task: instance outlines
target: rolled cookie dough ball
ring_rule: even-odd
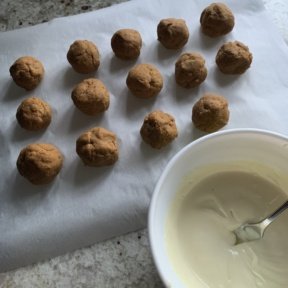
[[[99,80],[94,78],[85,79],[74,88],[71,96],[74,103],[77,108],[84,113],[91,116],[96,115],[105,111],[109,108],[110,100],[109,93],[103,82]]]
[[[16,118],[20,126],[25,129],[31,131],[37,131],[48,127],[51,121],[52,115],[52,111],[48,103],[38,98],[34,97],[31,97],[24,100],[19,106],[16,113]]]
[[[139,32],[133,29],[121,29],[121,30],[116,31],[111,40],[111,46],[114,53],[116,57],[117,57],[124,60],[132,60],[138,58],[142,45],[142,41],[141,36]]]
[[[44,74],[44,68],[41,62],[35,58],[30,56],[26,56],[18,58],[10,68],[10,74],[17,85],[29,91],[34,89],[35,88],[36,88],[43,78]]]
[[[175,122],[174,117],[168,114],[158,110],[153,112],[152,112],[145,117],[143,124],[140,131],[143,141],[150,145],[153,148],[160,149],[164,147],[173,141],[178,135],[177,128]]]
[[[228,103],[226,99],[222,96],[210,93],[207,93],[198,101],[194,104],[192,111],[192,120],[195,126],[199,129],[205,132],[214,132],[222,128],[228,123],[229,117]]]
[[[205,65],[205,59],[198,53],[183,53],[177,61],[175,65],[175,77],[176,83],[180,86],[184,88],[193,88],[198,86],[206,79],[207,75],[207,69]]]
[[[166,19],[162,19],[158,25],[157,27],[157,31],[158,39],[163,46],[168,49],[179,49],[183,47],[187,43],[189,36],[189,31],[185,22],[183,19],[168,18]]]
[[[20,153],[17,160],[17,168],[20,174],[29,181],[33,184],[38,185],[46,184],[52,181],[57,175],[60,171],[62,167],[63,161],[63,157],[60,151],[54,145],[50,144],[40,143],[35,144],[31,144],[24,148]]]
[[[126,81],[127,86],[133,95],[142,98],[150,98],[158,95],[161,90],[163,86],[163,79],[161,74],[155,66],[150,64],[138,64],[129,71]]]
[[[98,68],[100,64],[100,55],[98,50],[95,44],[90,41],[86,40],[77,40],[71,45],[67,54],[67,59],[68,61],[76,72],[80,73],[85,74],[91,73],[97,71]]]
[[[234,25],[234,16],[232,12],[225,4],[221,3],[213,3],[204,9],[201,15],[200,20],[202,31],[202,32],[208,36],[212,37],[216,37],[224,35],[229,33],[233,29]]]
[[[216,56],[216,63],[220,71],[225,74],[242,74],[250,67],[253,57],[251,52],[250,54],[249,48],[242,43],[238,41],[228,42],[221,46]]]
[[[116,135],[112,132],[103,128],[99,127],[95,127],[81,135],[77,140],[76,145],[76,151],[79,156],[86,166],[100,166],[113,165],[118,159],[118,153],[119,155],[117,139]]]

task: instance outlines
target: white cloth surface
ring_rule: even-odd
[[[94,12],[58,19],[36,26],[0,34],[0,80],[1,94],[0,117],[1,121],[0,130],[0,272],[48,258],[121,234],[142,228],[146,225],[147,210],[154,186],[161,172],[171,157],[184,146],[204,134],[193,127],[191,120],[192,106],[204,93],[210,91],[224,95],[228,99],[231,114],[229,124],[223,129],[251,127],[268,129],[288,135],[288,80],[286,73],[288,62],[288,49],[279,33],[267,16],[261,1],[225,1],[235,14],[236,24],[231,34],[215,39],[206,38],[199,30],[199,14],[211,1],[136,0]],[[15,164],[20,150],[31,142],[49,142],[59,147],[65,157],[64,167],[52,185],[34,187],[18,174]],[[85,167],[75,153],[75,141],[80,134],[93,126],[102,126],[115,132],[118,136],[120,147],[120,158],[114,167],[104,168]],[[100,78],[110,90],[111,103],[109,110],[99,117],[85,116],[74,107],[70,95],[74,85],[88,76]],[[151,148],[142,142],[139,131],[146,114],[158,108],[175,116],[180,135],[172,144],[160,151]],[[128,92],[125,82],[128,71],[136,63],[155,63],[164,77],[164,88],[154,100],[137,99]],[[238,40],[248,45],[253,55],[252,67],[242,76],[227,76],[220,73],[215,66],[215,56],[221,44],[229,40]],[[42,133],[27,132],[19,127],[15,118],[16,109],[22,100],[34,94],[52,105],[53,117],[51,125]],[[174,63],[183,51],[198,51],[204,55],[209,73],[206,80],[199,88],[188,90],[177,87],[174,78]],[[74,73],[65,57],[71,43],[77,39],[92,40],[99,48],[101,55],[101,64],[98,72],[87,76]],[[9,74],[9,68],[16,59],[24,55],[31,55],[41,60],[45,66],[46,74],[40,86],[31,92],[26,92],[13,83]],[[160,19],[169,17],[185,18],[190,31],[189,41],[182,51],[167,51],[157,41],[156,28]],[[124,62],[114,57],[109,43],[114,32],[122,28],[135,28],[141,33],[143,41],[141,55],[136,62]]]
[[[269,15],[273,22],[277,27],[281,33],[287,45],[288,43],[288,31],[287,27],[288,19],[288,2],[285,0],[263,0],[265,7],[266,8]]]

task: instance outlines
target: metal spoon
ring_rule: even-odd
[[[288,207],[288,201],[287,201],[282,205],[274,212],[269,216],[263,220],[257,223],[247,223],[242,225],[238,228],[233,231],[233,232],[236,236],[236,241],[235,245],[251,241],[258,240],[262,238],[267,227],[285,211]]]

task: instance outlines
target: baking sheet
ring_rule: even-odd
[[[288,134],[288,79],[285,72],[288,64],[288,50],[282,38],[268,18],[261,1],[225,1],[232,9],[236,18],[235,28],[229,35],[212,40],[201,34],[199,27],[200,13],[211,1],[135,0],[95,12],[53,20],[44,24],[0,34],[0,80],[1,94],[0,117],[1,121],[0,130],[0,272],[48,258],[121,234],[145,227],[148,207],[155,183],[169,159],[184,146],[204,134],[193,128],[191,121],[192,106],[204,92],[214,92],[224,95],[229,101],[231,115],[229,124],[224,128],[262,128]],[[55,182],[47,186],[35,187],[30,184],[17,173],[15,164],[20,150],[31,142],[49,142],[59,147],[65,157],[64,167]],[[115,132],[118,136],[120,147],[120,158],[114,167],[102,168],[85,167],[75,153],[75,142],[80,134],[94,126],[102,126]],[[88,77],[96,77],[102,80],[110,91],[111,102],[109,110],[105,114],[95,117],[85,116],[74,107],[70,95],[75,84]],[[145,115],[158,108],[175,116],[179,132],[177,140],[163,150],[154,150],[142,142],[139,132]],[[134,98],[126,88],[125,82],[128,71],[137,63],[154,63],[164,76],[164,88],[157,98],[147,100]],[[216,69],[215,56],[219,47],[227,40],[238,40],[248,45],[254,57],[251,69],[241,76],[225,76]],[[53,108],[53,121],[46,131],[38,133],[24,131],[18,125],[15,118],[16,109],[22,100],[29,96],[37,96],[48,102]],[[178,87],[174,80],[174,63],[183,51],[198,51],[205,57],[209,76],[199,88],[188,90]],[[77,39],[92,40],[99,48],[101,55],[101,64],[97,73],[83,76],[73,72],[66,59],[66,54],[71,43]],[[31,55],[41,60],[46,70],[44,79],[40,86],[31,92],[26,92],[13,83],[9,74],[9,68],[16,59],[24,55]],[[157,42],[156,27],[161,18],[185,18],[190,31],[190,39],[182,51],[167,51]],[[122,28],[135,28],[141,33],[143,41],[141,55],[137,61],[125,62],[114,57],[109,43],[114,32]]]

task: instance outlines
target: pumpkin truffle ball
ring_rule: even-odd
[[[44,68],[41,62],[35,58],[30,56],[26,56],[18,58],[10,68],[10,74],[17,85],[27,90],[28,91],[32,90],[37,87],[43,78],[44,74]]]
[[[175,65],[175,77],[176,83],[180,86],[184,88],[193,88],[199,86],[206,79],[207,75],[207,69],[205,65],[205,59],[198,53],[193,52],[195,53],[185,53],[180,56]]]
[[[141,128],[140,133],[144,142],[148,144],[153,148],[160,149],[166,146],[174,140],[178,135],[177,128],[175,122],[174,117],[167,113],[158,110],[153,112],[152,112],[145,117],[143,124]]]
[[[161,74],[156,67],[150,64],[138,64],[129,71],[126,81],[127,86],[133,95],[142,98],[150,98],[158,95],[161,90],[163,86],[163,79]]]
[[[76,107],[85,114],[93,116],[106,111],[109,107],[110,102],[110,98],[109,93],[103,82],[99,80],[94,78],[89,78],[91,79],[86,79],[81,82],[73,89],[71,97]]]
[[[227,34],[232,31],[232,30],[234,26],[234,16],[232,12],[225,4],[221,3],[213,3],[204,9],[201,15],[200,20],[202,32],[206,35],[212,37],[216,37],[221,36]]]
[[[31,144],[24,148],[20,153],[17,160],[17,168],[20,174],[34,185],[38,185],[47,184],[51,182],[57,175],[60,171],[62,167],[63,161],[63,157],[61,153],[58,148],[51,144],[39,143]]]
[[[48,127],[51,121],[52,115],[52,111],[48,103],[38,98],[34,97],[31,97],[24,100],[19,106],[16,113],[16,118],[20,126],[25,129],[31,131],[37,131]]]
[[[210,93],[206,93],[201,99],[197,101],[193,107],[192,112],[192,120],[196,128],[208,133],[217,131],[223,127],[228,123],[229,117],[228,103],[226,99],[222,96]]]
[[[111,40],[111,46],[114,53],[116,57],[117,57],[124,60],[132,60],[136,59],[140,55],[140,51],[142,46],[142,40],[141,36],[139,32],[133,29],[121,29],[121,30],[116,31]]]
[[[67,59],[68,61],[76,72],[80,73],[85,74],[91,73],[97,71],[98,68],[100,64],[100,55],[98,50],[96,46],[93,42],[86,40],[77,40],[71,45],[67,54]]]
[[[216,63],[220,71],[225,74],[243,74],[250,66],[252,62],[253,57],[249,50],[249,48],[242,43],[238,41],[228,42],[221,46],[216,56]]]
[[[118,153],[119,155],[117,139],[116,135],[112,132],[103,128],[99,127],[95,127],[81,135],[77,140],[76,145],[76,151],[79,156],[85,165],[90,166],[94,166],[98,167],[102,166],[113,165],[118,159]]]
[[[189,31],[185,22],[183,19],[168,18],[166,19],[162,19],[158,25],[157,27],[157,31],[158,39],[160,42],[165,48],[174,50],[182,48],[187,43],[189,36]]]

